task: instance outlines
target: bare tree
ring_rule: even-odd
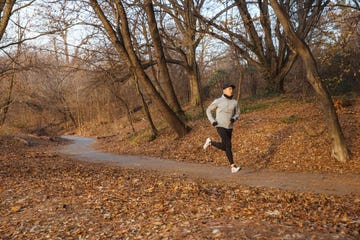
[[[267,88],[268,92],[284,92],[284,80],[294,63],[298,54],[286,45],[286,39],[281,29],[279,21],[272,16],[269,6],[268,0],[252,2],[242,0],[231,2],[227,1],[225,7],[209,18],[200,15],[199,17],[203,23],[203,30],[226,43],[231,47],[235,47],[240,55],[251,65],[261,72],[267,83]],[[294,21],[298,22],[296,32],[304,39],[307,37],[317,22],[318,13],[322,10],[307,4],[311,1],[296,1],[298,11],[292,16]],[[293,6],[290,1],[285,1],[284,7],[289,11]]]
[[[306,69],[306,75],[308,80],[311,84],[318,95],[323,106],[326,122],[327,120],[328,131],[332,146],[332,156],[340,162],[344,162],[349,159],[349,153],[346,145],[344,136],[330,95],[322,82],[318,72],[317,65],[310,49],[303,39],[296,32],[288,14],[286,12],[284,8],[275,0],[270,0],[270,3],[274,10],[283,28],[289,44],[299,55],[303,61]],[[320,1],[316,1],[316,6],[320,8],[330,1],[325,2],[318,0]]]
[[[4,49],[8,47],[22,43],[26,41],[33,40],[45,35],[49,34],[48,32],[35,34],[35,36],[29,37],[24,38],[20,40],[20,42],[9,38],[4,44],[3,37],[6,31],[11,17],[14,13],[19,12],[23,9],[24,9],[32,5],[36,0],[23,1],[9,0],[3,0],[1,1],[0,2],[0,40],[1,46],[0,44],[0,49]],[[22,28],[27,30],[27,26],[22,26]]]
[[[16,66],[17,62],[19,59],[21,51],[21,45],[20,41],[24,35],[24,31],[19,28],[21,27],[18,27],[18,43],[16,51],[15,56],[12,60],[12,67],[13,65],[9,78],[9,82],[10,80],[9,86],[4,103],[0,105],[0,110],[2,113],[2,115],[0,119],[0,126],[4,124],[5,123],[8,111],[9,111],[10,105],[13,101],[12,97],[14,86],[16,70]],[[20,26],[20,15],[18,15],[18,26]]]
[[[168,61],[173,63],[180,64],[186,71],[189,79],[190,93],[190,104],[193,106],[200,106],[203,111],[201,95],[201,81],[199,69],[196,57],[197,57],[196,50],[204,36],[204,34],[198,32],[199,24],[196,15],[200,12],[204,4],[205,0],[190,0],[180,1],[170,0],[167,4],[157,0],[157,3],[163,12],[167,14],[171,18],[174,23],[174,27],[173,30],[166,29],[166,26],[162,26],[162,34],[166,40],[166,44],[169,52]],[[178,53],[179,58],[175,59],[170,53],[174,51]]]
[[[146,88],[153,96],[159,109],[162,113],[164,118],[169,125],[178,135],[180,137],[184,136],[190,129],[185,124],[170,107],[158,92],[145,72],[141,63],[134,49],[134,43],[131,38],[128,21],[128,18],[122,1],[116,1],[113,6],[115,11],[115,30],[97,0],[90,0],[90,4],[96,14],[101,21],[107,33],[110,40],[130,70]]]
[[[3,103],[0,103],[0,111],[1,115],[0,120],[0,125],[2,125],[6,122],[7,115],[10,109],[10,105],[14,102],[13,95],[14,88],[16,75],[22,71],[24,71],[30,67],[28,63],[25,67],[21,62],[21,55],[23,54],[22,50],[22,46],[25,39],[25,35],[26,27],[21,27],[21,21],[20,12],[17,12],[16,29],[16,33],[17,39],[15,39],[13,44],[17,44],[16,45],[15,53],[6,53],[11,63],[10,65],[13,66],[6,69],[1,70],[4,71],[4,75],[9,79],[9,86],[7,90],[6,96]],[[5,9],[4,15],[8,14],[6,12],[10,9]],[[5,2],[1,2],[0,6],[4,6]],[[8,5],[7,7],[10,7],[10,1]],[[4,51],[5,53],[5,49],[1,49]],[[7,71],[10,74],[6,74]],[[0,13],[1,15],[1,10]]]

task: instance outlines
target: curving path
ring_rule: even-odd
[[[151,157],[123,155],[101,152],[91,146],[97,141],[91,138],[71,136],[63,136],[63,139],[72,140],[72,144],[67,145],[61,148],[58,152],[70,155],[77,160],[100,163],[110,163],[114,165],[126,168],[156,170],[171,174],[186,175],[190,177],[225,182],[234,182],[243,185],[261,187],[276,188],[306,192],[342,195],[353,193],[360,194],[360,175],[351,174],[347,175],[323,174],[301,173],[279,172],[268,170],[256,170],[246,168],[235,174],[230,173],[230,169],[226,167],[216,166],[208,164],[190,163],[167,160]]]

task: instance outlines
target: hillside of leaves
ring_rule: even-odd
[[[340,122],[352,157],[347,163],[340,163],[331,157],[331,148],[325,121],[320,103],[311,97],[305,100],[291,97],[275,97],[256,101],[248,100],[240,101],[241,114],[240,119],[235,125],[233,135],[233,149],[235,162],[245,167],[258,169],[265,168],[282,171],[303,172],[334,173],[360,173],[360,98],[342,99],[334,99],[334,104],[337,110]],[[211,147],[205,151],[202,147],[207,136],[216,141],[220,140],[215,129],[206,118],[202,117],[188,122],[192,131],[183,138],[179,139],[167,128],[163,128],[159,137],[154,140],[150,141],[150,132],[144,128],[148,126],[145,119],[141,120],[135,124],[136,133],[132,132],[125,123],[118,132],[112,132],[110,137],[98,134],[99,147],[107,151],[125,154],[146,155],[181,161],[208,163],[226,166],[228,163],[224,153]],[[160,113],[154,113],[155,119]]]
[[[59,155],[55,151],[63,142],[58,139],[50,139],[33,136],[7,136],[0,137],[0,239],[7,239],[357,239],[359,235],[360,197],[355,195],[338,196],[334,195],[326,195],[243,186],[231,183],[217,183],[175,175],[167,175],[154,171],[124,169],[117,167],[72,160],[69,156]]]

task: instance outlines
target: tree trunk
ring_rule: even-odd
[[[250,73],[250,75],[251,83],[250,81],[251,87],[250,85],[251,96],[253,97],[257,95],[258,85],[258,81],[255,77],[254,79],[254,74],[252,73]]]
[[[239,101],[241,97],[242,93],[242,83],[244,79],[244,70],[241,63],[241,59],[236,48],[236,46],[235,48],[233,43],[231,46],[233,50],[232,53],[233,57],[235,61],[235,69],[238,75],[237,82],[236,99]]]
[[[60,94],[59,98],[62,104],[62,111],[61,111],[64,115],[64,116],[66,120],[68,116],[69,117],[74,126],[74,127],[78,128],[78,124],[75,117],[74,116],[70,108],[70,107],[67,102],[65,97],[64,97],[61,92],[61,96]]]
[[[279,63],[282,64],[283,64],[277,71],[274,75],[274,80],[277,93],[285,93],[284,84],[285,78],[286,76],[289,72],[294,64],[296,60],[298,55],[295,51],[291,51],[288,56],[284,63]]]
[[[204,110],[202,102],[201,89],[200,76],[198,66],[196,59],[196,49],[204,35],[197,32],[198,19],[195,15],[200,12],[205,1],[183,0],[185,1],[168,0],[170,4],[160,3],[161,8],[172,17],[178,30],[182,34],[178,34],[180,38],[169,39],[166,41],[172,45],[170,48],[177,51],[182,59],[182,61],[175,61],[184,67],[189,78],[189,102],[192,107],[200,107],[202,112]]]
[[[4,124],[6,124],[5,123],[10,106],[11,103],[13,102],[12,97],[15,79],[16,67],[16,62],[18,59],[21,53],[21,42],[20,44],[22,34],[21,33],[20,28],[19,26],[17,33],[18,31],[18,42],[17,46],[16,55],[14,59],[13,58],[12,70],[10,78],[10,83],[7,95],[2,109],[1,109],[3,114],[2,115],[0,121],[0,126]],[[4,15],[8,14],[5,12],[10,11],[11,13],[11,10],[15,1],[8,1],[6,4],[9,9],[5,9],[5,11]],[[0,16],[3,11],[3,8],[5,3],[1,3],[0,6]],[[20,17],[19,15],[17,24],[20,26]],[[1,21],[0,25],[2,26],[3,22],[2,18]],[[4,27],[6,26],[5,24]],[[1,36],[0,39],[1,41]]]
[[[202,107],[202,103],[201,99],[200,88],[198,79],[198,72],[196,67],[195,67],[196,69],[189,69],[188,73],[190,89],[190,102],[191,106],[195,107],[200,106]]]
[[[181,116],[184,116],[184,112],[182,110],[178,100],[176,96],[175,91],[172,84],[169,71],[167,65],[165,55],[163,49],[161,40],[154,13],[153,5],[151,0],[145,0],[145,10],[148,17],[148,22],[153,43],[155,50],[155,54],[157,58],[158,62],[158,66],[160,73],[160,82],[163,82],[163,87],[165,91],[165,95],[166,99],[173,110]]]
[[[190,102],[191,106],[196,107],[200,107],[202,112],[204,112],[204,110],[202,102],[200,87],[200,76],[197,62],[196,61],[195,50],[195,46],[191,46],[187,52],[187,56],[188,60],[187,72],[189,77],[190,95]]]
[[[131,112],[129,106],[125,100],[117,93],[117,91],[112,88],[111,90],[110,90],[115,97],[116,99],[120,100],[121,103],[125,106],[126,110],[127,119],[128,119],[130,126],[133,132],[135,132],[134,124],[133,123],[133,119],[131,115]]]
[[[4,34],[10,18],[12,14],[12,10],[16,0],[7,0],[5,1],[1,1],[0,4],[0,40],[1,40]]]
[[[10,85],[9,87],[7,96],[4,104],[1,110],[2,110],[2,114],[0,122],[0,126],[4,124],[5,123],[8,111],[9,111],[10,105],[12,102],[12,95],[14,83],[15,74],[15,70],[13,70],[13,71],[10,78]]]
[[[243,69],[240,62],[238,58],[237,57],[236,65],[236,69],[239,75],[237,82],[238,87],[237,88],[236,95],[236,99],[239,101],[242,95],[242,83],[244,78],[244,74]]]
[[[272,6],[284,29],[285,34],[296,51],[302,59],[305,65],[307,78],[310,83],[318,95],[322,104],[324,110],[325,116],[325,120],[327,121],[328,131],[331,140],[332,148],[332,156],[336,159],[341,162],[346,162],[349,158],[349,152],[346,146],[345,139],[330,95],[321,80],[319,75],[315,60],[309,48],[305,42],[297,35],[291,23],[289,18],[286,13],[282,10],[276,0],[270,0],[271,6]]]
[[[158,108],[167,122],[178,135],[179,137],[183,137],[189,130],[189,129],[185,124],[179,117],[170,107],[156,90],[154,86],[152,85],[151,81],[145,73],[141,66],[142,65],[136,65],[134,70],[135,74],[138,78],[150,91],[153,95],[155,99]]]
[[[143,94],[140,88],[138,80],[136,77],[136,75],[132,74],[134,75],[136,87],[141,98],[145,114],[147,118],[150,125],[152,131],[152,135],[151,139],[155,139],[156,138],[158,134],[158,130],[157,130],[155,125],[153,121],[151,116],[150,111],[146,102]]]
[[[153,83],[155,87],[162,97],[165,98],[165,93],[159,81],[159,77],[158,70],[152,63],[151,68],[151,72],[154,80]],[[146,41],[147,46],[147,51],[149,59],[149,62],[153,62],[154,61],[152,51],[150,45],[151,47],[151,41],[148,36],[147,32],[146,25],[144,22],[142,28],[144,32],[144,37]],[[133,34],[135,34],[134,32]],[[139,52],[138,54],[140,54]]]

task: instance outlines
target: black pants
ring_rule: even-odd
[[[234,164],[233,158],[232,147],[231,139],[232,137],[232,129],[228,129],[220,127],[216,127],[218,133],[221,138],[221,142],[216,142],[212,141],[211,144],[213,146],[224,151],[225,151],[227,157],[230,164]]]

